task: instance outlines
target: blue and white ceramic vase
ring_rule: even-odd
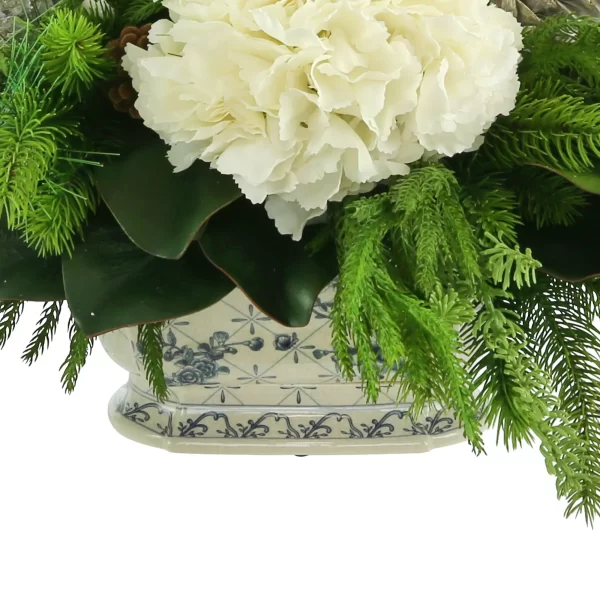
[[[341,376],[332,347],[330,324],[333,288],[327,288],[315,304],[310,325],[300,329],[287,329],[257,310],[242,292],[235,290],[223,300],[206,310],[171,322],[164,327],[164,369],[170,392],[168,401],[160,402],[153,396],[144,375],[137,344],[137,328],[130,328],[103,335],[102,342],[109,355],[129,373],[129,380],[110,401],[109,414],[113,426],[125,436],[139,442],[177,452],[205,453],[307,454],[420,452],[464,440],[462,432],[452,415],[435,408],[415,419],[408,413],[409,403],[397,404],[397,391],[392,387],[384,390],[377,404],[366,404],[359,381],[348,382]]]

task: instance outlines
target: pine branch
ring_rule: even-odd
[[[518,242],[517,229],[522,223],[518,210],[518,202],[515,192],[507,186],[505,179],[498,175],[491,175],[487,173],[472,172],[461,172],[462,204],[469,219],[475,229],[475,236],[479,241],[484,240],[484,246],[489,247],[490,237],[502,240],[510,246],[515,246]]]
[[[491,246],[481,252],[487,260],[487,269],[494,284],[500,285],[502,290],[507,290],[513,283],[519,288],[525,286],[530,287],[536,280],[536,270],[542,266],[540,262],[534,259],[529,248],[522,252],[517,244],[512,248],[505,244],[502,239],[494,237],[490,232],[485,235]]]
[[[14,331],[22,314],[24,306],[24,302],[20,301],[2,301],[0,304],[0,349],[4,348],[6,343]]]
[[[457,356],[458,342],[454,319],[463,312],[448,309],[450,301],[436,299],[436,305],[440,310],[433,310],[392,276],[394,264],[386,242],[386,233],[389,228],[390,204],[389,195],[364,198],[347,203],[336,227],[340,262],[340,273],[332,317],[336,354],[346,377],[351,377],[354,370],[352,355],[355,349],[360,374],[367,399],[373,402],[377,400],[381,387],[381,381],[385,376],[386,384],[398,383],[401,393],[413,393],[413,412],[417,413],[434,402],[454,411],[462,424],[466,435],[476,451],[484,450],[477,414],[472,409],[472,390],[466,381],[464,364]]]
[[[561,427],[558,434],[559,440],[571,445],[571,453],[575,455],[572,466],[575,473],[575,481],[562,482],[558,492],[567,498],[568,505],[566,515],[582,513],[589,524],[600,515],[600,331],[594,323],[600,298],[594,289],[584,284],[576,284],[558,280],[544,274],[536,287],[520,296],[521,304],[520,309],[522,321],[529,324],[532,350],[549,376],[553,387],[557,392],[559,401],[557,418],[549,419],[549,426],[556,430]]]
[[[164,8],[161,2],[156,2],[153,0],[128,0],[127,8],[123,14],[126,21],[130,24],[144,24],[154,20],[164,9]]]
[[[486,143],[479,152],[479,156],[504,169],[530,164],[538,164],[562,170],[577,172],[584,172],[594,167],[594,161],[600,159],[600,104],[586,104],[583,98],[566,95],[544,98],[537,97],[536,93],[525,90],[519,97],[515,110],[508,116],[499,118],[486,135]]]
[[[468,220],[462,205],[460,188],[454,172],[440,164],[432,164],[421,168],[413,169],[409,175],[401,178],[390,189],[389,198],[395,218],[393,222],[396,239],[402,240],[402,260],[414,260],[416,286],[425,297],[429,297],[439,283],[445,283],[447,273],[457,271],[463,281],[475,286],[480,278],[476,241],[473,228]]]
[[[560,82],[567,90],[580,92],[576,95],[585,95],[591,91],[600,92],[600,58],[596,50],[600,44],[600,26],[596,19],[571,15],[561,15],[546,19],[537,26],[526,30],[524,41],[525,49],[519,71],[523,85],[529,87],[544,78]]]
[[[76,386],[81,369],[85,365],[94,345],[94,339],[86,336],[76,323],[72,316],[69,323],[70,349],[67,357],[60,368],[62,373],[61,380],[63,387],[67,393],[72,393]]]
[[[22,360],[31,366],[48,347],[55,334],[58,324],[62,306],[62,301],[45,303],[42,314],[38,322],[32,338],[29,343],[22,356]]]
[[[4,212],[10,228],[17,227],[29,210],[30,204],[37,196],[38,188],[46,178],[56,159],[58,152],[58,144],[66,141],[73,132],[73,125],[61,122],[58,114],[49,104],[47,98],[40,98],[35,91],[16,94],[10,98],[9,104],[0,105],[0,213]]]
[[[169,392],[164,373],[163,360],[163,347],[162,324],[157,323],[153,324],[146,324],[138,326],[138,344],[141,349],[142,359],[144,366],[147,379],[151,387],[153,393],[159,401],[164,401],[168,398]]]
[[[105,78],[113,66],[106,54],[103,35],[99,27],[90,21],[83,13],[60,8],[53,11],[40,36],[42,51],[41,55],[45,77],[66,96],[74,95],[81,101],[87,91],[91,90],[96,82]]]
[[[585,193],[562,177],[546,169],[531,167],[523,167],[514,171],[511,177],[511,183],[519,199],[521,213],[525,219],[535,222],[538,228],[548,225],[556,225],[567,226],[573,224],[580,214],[580,210],[588,203]]]
[[[71,254],[76,237],[81,234],[89,216],[95,212],[97,201],[92,179],[84,169],[71,169],[71,173],[66,169],[61,173],[55,173],[39,186],[38,192],[29,209],[17,226],[25,242],[42,256]]]
[[[74,237],[80,233],[88,215],[94,209],[96,201],[92,183],[84,167],[69,158],[69,152],[78,145],[80,134],[77,121],[67,116],[71,108],[61,99],[49,93],[36,73],[40,72],[40,46],[29,42],[27,36],[21,41],[13,43],[9,84],[0,98],[0,212],[5,214],[10,229],[19,230],[27,243],[44,255],[69,253],[72,248]],[[61,152],[61,148],[70,148],[67,152]]]
[[[8,68],[3,92],[9,95],[39,89],[43,80],[42,70],[41,51],[34,20],[28,20],[22,30],[14,33],[10,40],[0,47],[3,52],[9,51]]]

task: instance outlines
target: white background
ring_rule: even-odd
[[[4,600],[109,600],[199,599],[214,600],[336,600],[405,598],[526,599],[600,598],[600,532],[587,529],[583,520],[563,520],[564,505],[556,501],[553,479],[547,475],[537,448],[508,453],[495,446],[494,434],[487,434],[488,455],[475,458],[465,444],[420,455],[345,457],[270,457],[173,455],[129,442],[112,430],[105,413],[109,397],[125,380],[125,373],[111,363],[98,344],[74,395],[66,398],[61,391],[57,370],[68,349],[64,326],[50,351],[31,369],[18,361],[38,314],[30,308],[0,357],[2,396],[0,415],[0,597]]]

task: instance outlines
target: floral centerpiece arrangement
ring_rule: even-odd
[[[14,331],[26,301],[44,302],[41,317],[23,359],[31,364],[49,344],[63,309],[70,312],[71,350],[63,365],[62,382],[70,392],[98,334],[137,324],[148,379],[158,399],[169,394],[162,368],[162,323],[209,307],[237,286],[270,318],[294,328],[308,323],[318,293],[337,277],[332,325],[338,364],[349,379],[358,368],[367,399],[375,403],[382,387],[393,383],[412,396],[415,414],[432,403],[454,412],[475,452],[483,452],[482,429],[492,425],[509,448],[537,441],[570,513],[583,513],[589,521],[600,509],[600,279],[600,169],[600,23],[591,17],[557,15],[525,28],[508,12],[481,0],[66,0],[17,28],[2,49],[0,95],[0,346]]]

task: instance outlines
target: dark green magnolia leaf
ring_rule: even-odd
[[[306,325],[310,320],[314,303],[319,293],[337,275],[337,262],[334,249],[331,244],[312,255],[307,246],[321,227],[307,227],[302,242],[295,242],[288,236],[279,234],[263,207],[254,205],[246,199],[241,199],[222,210],[211,218],[200,241],[201,246],[209,259],[227,274],[264,313],[286,326],[299,327]]]
[[[145,251],[159,257],[174,259],[181,257],[211,215],[241,196],[240,190],[231,178],[220,174],[201,161],[196,161],[189,169],[176,174],[166,157],[167,147],[159,138],[151,138],[150,142],[145,141],[135,148],[96,170],[97,185],[105,202],[122,228],[134,243]]]
[[[5,300],[46,301],[64,300],[65,296],[64,292],[61,265],[60,257],[41,258],[36,251],[26,245],[17,233],[9,230],[5,224],[0,224],[0,299]]]
[[[597,195],[600,194],[600,167],[597,167],[590,171],[585,173],[575,173],[556,169],[540,165],[535,165],[556,173],[577,187],[588,193]]]
[[[533,256],[542,263],[542,271],[564,280],[573,281],[580,281],[598,276],[600,272],[600,200],[590,197],[590,201],[581,211],[581,215],[572,226],[547,226],[539,229],[532,223],[528,223],[519,230],[519,240],[522,246],[531,248]]]
[[[74,317],[81,329],[89,336],[135,324],[156,322],[178,317],[204,309],[222,298],[235,287],[226,277],[207,260],[197,243],[192,244],[183,257],[176,261],[158,258],[144,252],[131,243],[115,222],[97,224],[87,232],[85,242],[76,246],[72,258],[64,260],[63,269],[67,301]]]

